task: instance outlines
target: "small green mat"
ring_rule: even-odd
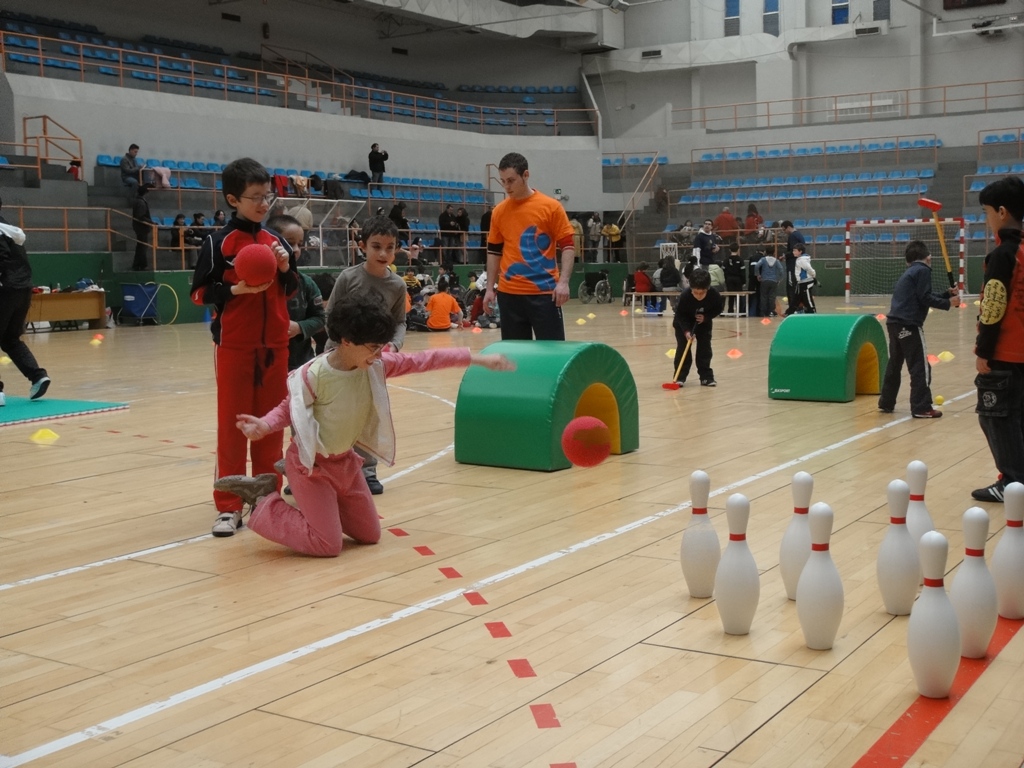
[[[80,416],[112,411],[128,409],[128,403],[118,403],[94,401],[62,400],[43,397],[36,400],[20,397],[7,396],[6,405],[0,408],[0,427],[52,420],[72,416]]]

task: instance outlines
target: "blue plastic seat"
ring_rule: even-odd
[[[861,172],[857,174],[857,182],[866,182],[872,179],[872,172]]]
[[[864,233],[861,237],[861,242],[876,242],[878,238],[875,233]]]
[[[902,179],[903,175],[902,171],[898,170],[893,170],[889,172],[888,179],[891,180],[895,180]]]
[[[896,242],[906,243],[910,241],[910,232],[898,232],[895,238]]]
[[[881,187],[880,194],[884,196],[888,196],[896,194],[896,190],[895,186],[891,185],[886,185]]]
[[[974,180],[971,184],[968,191],[973,193],[974,192],[980,192],[986,185],[984,181],[978,180]]]
[[[821,221],[822,220],[815,218],[807,220],[805,226],[808,228],[818,228],[822,226]]]
[[[833,234],[829,239],[830,244],[845,244],[845,236],[841,234]]]
[[[803,219],[794,219],[793,224],[796,229],[803,229],[807,227],[807,222]]]
[[[834,218],[827,218],[822,220],[822,227],[834,227],[839,226],[838,220]]]
[[[894,241],[894,234],[890,232],[881,233],[878,237],[878,242],[883,243],[890,243]]]
[[[906,194],[911,194],[913,191],[911,185],[903,184],[905,185],[900,185],[895,189],[895,194],[899,195]]]
[[[816,234],[813,241],[817,244],[827,244],[829,241],[829,236],[826,234]]]

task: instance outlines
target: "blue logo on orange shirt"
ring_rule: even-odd
[[[506,278],[510,279],[516,276],[523,277],[536,285],[538,289],[544,291],[553,290],[555,286],[555,279],[551,272],[556,266],[555,259],[545,257],[543,252],[551,246],[551,238],[543,232],[538,233],[536,226],[531,226],[524,231],[520,239],[519,248],[523,261],[514,264],[506,271]]]

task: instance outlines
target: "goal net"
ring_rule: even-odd
[[[932,219],[897,219],[893,220],[852,220],[847,222],[846,233],[845,290],[846,302],[850,302],[852,296],[871,296],[890,295],[898,279],[906,269],[905,251],[909,242],[916,240],[924,242],[932,256],[932,274],[933,292],[940,293],[948,291],[949,285],[936,226]],[[964,292],[965,247],[964,220],[960,218],[944,218],[939,220],[955,281],[960,291]]]

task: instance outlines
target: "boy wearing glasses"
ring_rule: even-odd
[[[295,257],[277,234],[260,226],[275,198],[271,190],[271,179],[267,170],[253,159],[242,158],[227,165],[222,175],[223,195],[235,213],[224,227],[204,237],[191,286],[191,298],[196,305],[213,305],[212,331],[217,395],[218,428],[215,477],[245,474],[248,451],[254,474],[270,473],[282,454],[282,440],[271,440],[248,447],[246,437],[235,428],[236,414],[268,411],[285,397],[289,340],[288,297],[297,290],[298,283]],[[269,246],[278,258],[276,278],[262,285],[247,285],[234,271],[234,258],[244,246],[257,243]],[[213,536],[232,536],[241,525],[242,501],[236,494],[215,489],[213,496],[218,515],[212,530]]]
[[[292,498],[277,493],[277,475],[222,477],[214,486],[237,493],[254,507],[247,525],[260,536],[307,555],[323,557],[339,556],[345,535],[361,544],[376,544],[380,537],[380,521],[370,492],[362,477],[362,457],[353,449],[356,445],[393,465],[395,459],[395,436],[385,380],[391,376],[476,364],[495,371],[510,371],[515,367],[504,355],[471,353],[466,347],[441,348],[410,354],[386,352],[395,332],[392,314],[381,302],[367,295],[352,295],[334,303],[327,317],[328,336],[337,346],[293,372],[288,380],[288,396],[261,419],[243,412],[237,417],[237,429],[255,444],[271,435],[277,444],[281,430],[290,425],[295,435],[286,453],[286,472]]]

